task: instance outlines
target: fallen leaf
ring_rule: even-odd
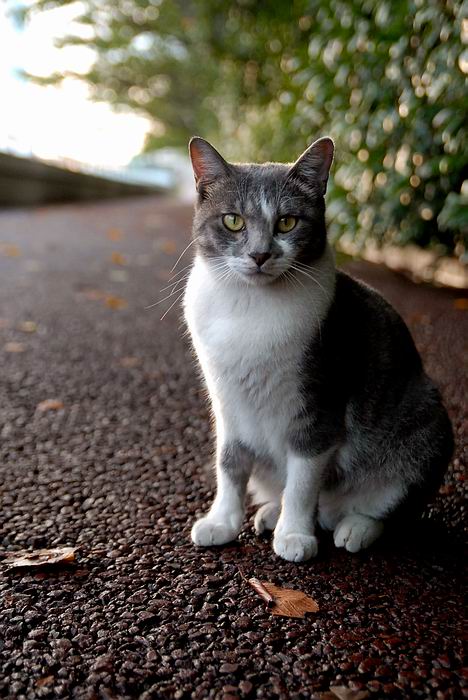
[[[112,295],[107,295],[105,298],[105,304],[110,308],[116,310],[123,309],[127,307],[128,303],[125,299]]]
[[[19,353],[24,352],[26,348],[24,344],[20,342],[10,341],[5,344],[4,348],[6,352],[13,353]]]
[[[279,587],[271,583],[252,578],[247,581],[261,597],[268,602],[270,611],[275,615],[299,618],[303,618],[306,612],[317,612],[319,608],[318,604],[313,599],[302,592],[297,590]],[[272,604],[267,596],[272,598],[273,602]]]
[[[338,698],[338,700],[363,700],[369,697],[370,693],[366,690],[354,690],[349,688],[345,686],[330,686],[330,691],[332,699]]]
[[[27,550],[23,550],[12,552],[5,552],[1,553],[2,559],[2,563],[6,563],[10,568],[25,567],[35,567],[45,565],[49,565],[65,563],[70,563],[75,561],[75,547],[59,547],[50,549],[40,549],[32,551]]]
[[[33,321],[24,321],[19,324],[18,329],[24,332],[29,333],[35,333],[37,330],[37,324]]]
[[[420,314],[416,313],[416,314],[411,315],[409,319],[408,319],[410,324],[430,325],[431,321],[430,317],[428,315],[424,314]]]
[[[167,239],[163,239],[160,243],[160,248],[164,253],[169,254],[173,254],[177,251],[177,247],[174,241]]]
[[[106,235],[110,240],[115,241],[121,240],[123,237],[123,233],[120,229],[116,228],[111,228],[107,230]]]
[[[468,298],[458,298],[454,300],[453,304],[456,309],[461,310],[468,310]]]
[[[111,262],[116,265],[125,265],[126,263],[126,259],[124,255],[118,252],[112,252],[111,257]]]
[[[38,679],[35,683],[35,687],[42,687],[48,685],[49,685],[54,682],[55,678],[53,675],[52,675]]]
[[[138,366],[141,362],[140,358],[132,356],[126,356],[128,357],[123,357],[119,360],[119,364],[123,367],[130,368]]]
[[[273,607],[275,603],[275,599],[268,591],[260,580],[255,578],[251,578],[247,581],[253,589],[264,599],[268,607]]]
[[[9,257],[18,257],[21,255],[21,251],[19,247],[13,244],[4,243],[0,243],[0,254]]]
[[[37,410],[41,412],[45,412],[51,410],[57,410],[61,409],[65,406],[62,401],[58,399],[47,399],[40,402],[37,406]]]

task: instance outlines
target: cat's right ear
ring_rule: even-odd
[[[213,146],[207,141],[200,137],[193,137],[189,143],[189,152],[192,164],[197,191],[201,192],[203,188],[229,172],[229,165]]]

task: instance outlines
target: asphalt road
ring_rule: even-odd
[[[268,538],[257,539],[249,520],[236,544],[218,549],[196,551],[189,539],[191,522],[208,504],[214,487],[206,468],[212,453],[209,411],[176,304],[162,321],[158,320],[173,300],[147,310],[171,277],[170,269],[189,240],[191,209],[173,201],[155,197],[113,202],[62,206],[0,213],[0,417],[1,551],[76,546],[76,564],[11,570],[0,555],[0,696],[10,698],[224,698],[331,698],[329,686],[343,686],[341,698],[460,698],[467,691],[462,668],[464,475],[467,414],[466,367],[467,301],[462,293],[418,285],[383,268],[355,262],[348,269],[383,292],[407,320],[428,370],[441,388],[454,425],[457,449],[443,488],[419,527],[356,556],[336,549],[324,535],[318,559],[299,566],[275,558]],[[318,601],[320,611],[300,620],[273,616],[240,574],[304,591]]]

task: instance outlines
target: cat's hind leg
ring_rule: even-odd
[[[398,479],[393,483],[381,483],[369,480],[350,488],[339,489],[321,492],[319,506],[319,522],[328,529],[333,530],[335,546],[354,553],[366,548],[378,539],[382,534],[386,517],[393,511],[402,500],[405,494],[405,490],[402,483]]]
[[[273,531],[275,528],[278,521],[281,509],[281,503],[272,501],[261,506],[257,511],[254,518],[254,526],[256,534],[260,535],[266,531]]]
[[[334,542],[336,547],[343,547],[349,552],[354,553],[366,548],[379,538],[382,533],[384,528],[384,524],[382,520],[375,519],[355,512],[344,517],[339,523],[335,529],[334,534]]]

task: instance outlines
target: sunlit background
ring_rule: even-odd
[[[0,6],[0,72],[2,103],[0,126],[0,150],[68,165],[128,173],[139,169],[146,178],[169,167],[188,192],[193,190],[186,154],[188,140],[193,133],[207,137],[231,160],[294,160],[314,138],[327,134],[333,137],[338,148],[328,198],[328,217],[331,240],[355,252],[374,246],[418,246],[466,262],[468,241],[467,85],[468,71],[468,8],[461,0],[333,1],[303,0],[281,3],[271,0],[235,0],[223,4],[216,0],[8,0]]]
[[[17,0],[0,4],[0,32],[2,48],[0,52],[1,113],[0,122],[0,150],[52,160],[62,161],[70,159],[95,166],[114,167],[125,165],[142,150],[150,124],[149,119],[128,110],[117,112],[104,102],[94,102],[90,97],[90,88],[84,82],[72,77],[65,78],[59,85],[39,86],[25,78],[23,72],[43,77],[66,72],[86,73],[93,66],[96,56],[94,49],[84,46],[56,47],[55,42],[71,32],[84,38],[91,37],[92,29],[87,30],[73,20],[85,9],[80,2],[34,14],[24,23],[17,21],[12,11],[25,5]]]

